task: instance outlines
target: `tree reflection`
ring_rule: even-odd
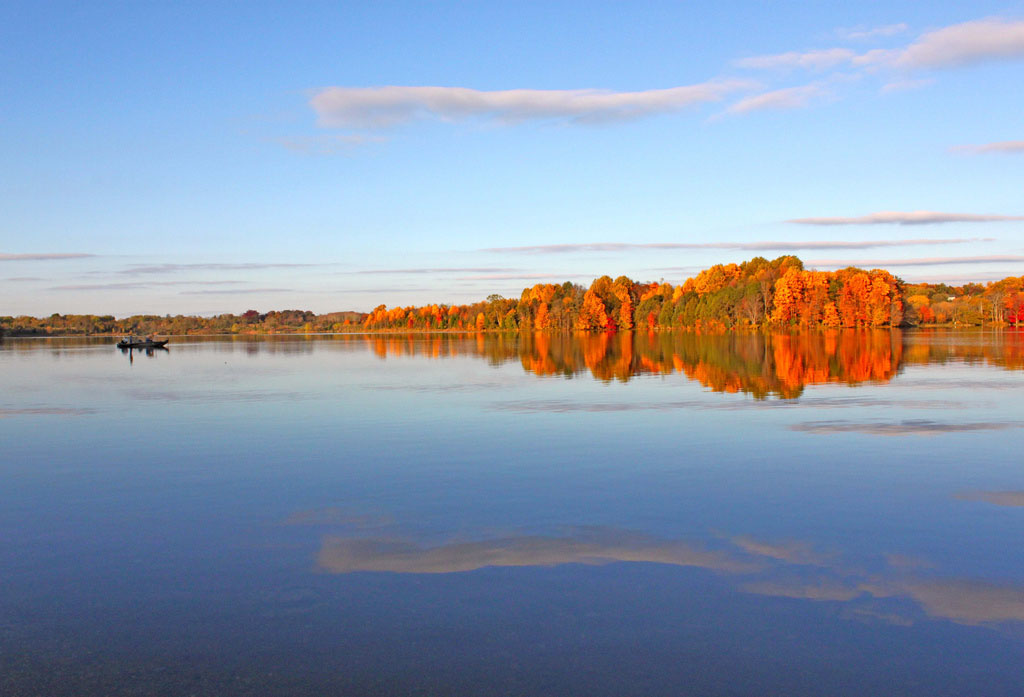
[[[1024,332],[973,333],[932,330],[905,332],[898,330],[844,329],[794,333],[729,332],[717,333],[681,332],[520,333],[430,334],[347,336],[344,341],[364,341],[381,359],[404,356],[439,358],[467,355],[482,357],[494,366],[517,359],[526,372],[542,377],[571,377],[585,373],[603,381],[626,381],[638,375],[681,374],[715,392],[748,393],[759,399],[800,397],[806,385],[882,383],[890,381],[905,365],[956,362],[979,362],[1013,370],[1024,369]]]

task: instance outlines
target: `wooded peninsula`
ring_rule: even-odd
[[[1010,277],[983,285],[976,283],[954,286],[941,283],[908,284],[886,270],[851,267],[835,271],[807,270],[796,256],[782,256],[770,261],[760,256],[740,264],[716,264],[677,286],[663,282],[636,282],[624,276],[596,278],[588,288],[576,283],[540,284],[524,289],[518,299],[492,295],[480,302],[464,305],[440,304],[389,308],[381,304],[370,312],[336,312],[321,314],[299,310],[223,314],[211,317],[139,315],[119,319],[112,316],[54,314],[46,318],[0,316],[0,334],[15,336],[154,334],[267,334],[376,331],[593,331],[690,329],[705,332],[720,332],[732,329],[898,327],[947,324],[958,326],[1016,326],[1024,324],[1024,277]]]

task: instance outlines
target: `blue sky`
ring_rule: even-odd
[[[0,314],[101,313],[211,313],[294,308],[330,311],[392,305],[471,302],[496,292],[512,297],[536,281],[588,281],[600,274],[677,282],[710,264],[793,252],[818,269],[858,264],[889,268],[908,280],[983,281],[1024,274],[1024,2],[700,3],[46,3],[13,1],[0,8]]]

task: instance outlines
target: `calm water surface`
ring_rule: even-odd
[[[582,337],[416,336],[173,340],[168,352],[122,354],[106,340],[5,340],[0,346],[0,691],[4,695],[1024,695],[1024,334],[1009,332],[838,333],[771,336],[623,335]]]

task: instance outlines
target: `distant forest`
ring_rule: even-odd
[[[626,277],[601,276],[586,287],[574,283],[540,284],[524,289],[518,299],[493,295],[472,305],[378,306],[371,313],[337,312],[318,315],[310,311],[292,310],[219,315],[214,317],[140,315],[118,319],[112,316],[54,314],[46,318],[0,316],[0,332],[11,336],[159,334],[259,334],[373,331],[594,331],[687,329],[714,333],[731,329],[786,328],[896,327],[940,324],[1012,326],[1024,324],[1024,275],[986,284],[907,284],[886,270],[849,267],[836,271],[807,270],[796,256],[783,256],[771,261],[758,257],[742,263],[711,266],[681,284],[636,282]]]

